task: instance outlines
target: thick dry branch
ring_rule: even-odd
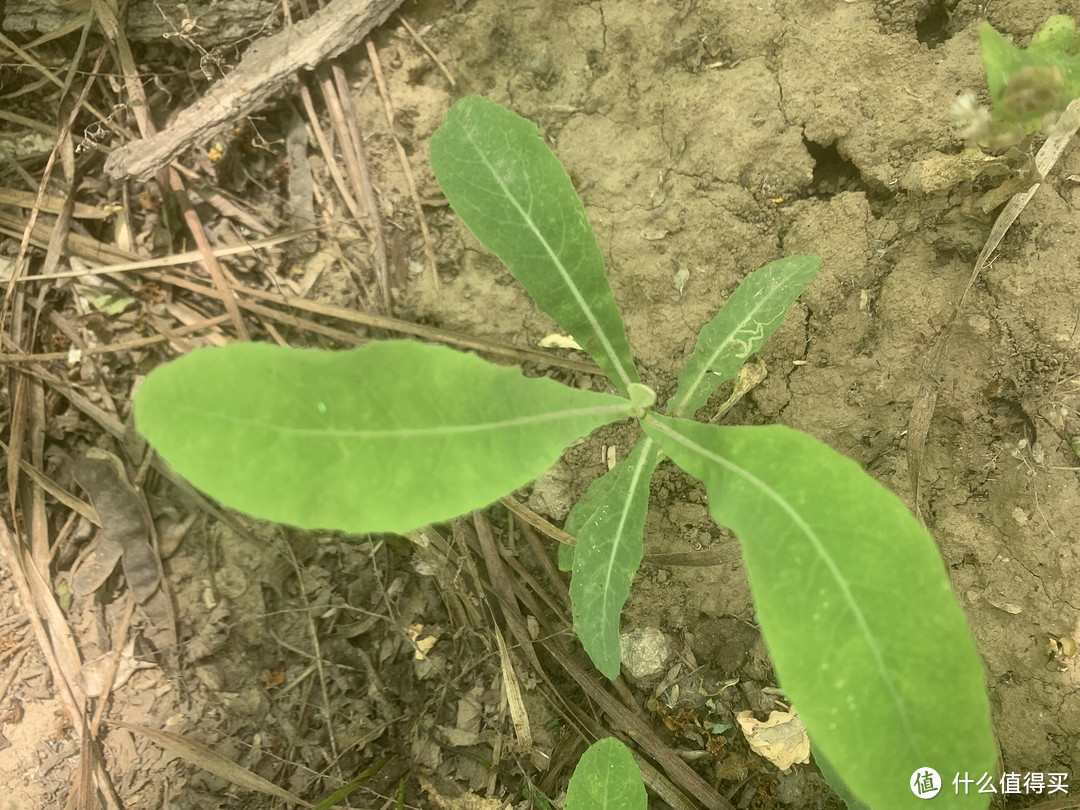
[[[106,160],[105,169],[109,177],[118,180],[129,176],[145,181],[196,141],[210,137],[240,118],[259,108],[275,93],[284,87],[298,70],[311,69],[357,44],[374,28],[383,23],[400,4],[402,0],[334,0],[323,9],[295,25],[256,43],[246,52],[235,69],[211,88],[207,95],[180,113],[168,128],[149,138],[127,144],[113,152]]]

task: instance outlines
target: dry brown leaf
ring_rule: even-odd
[[[504,639],[500,630],[496,625],[491,625],[498,647],[505,694],[515,732],[517,748],[522,751],[531,750],[533,743],[528,713],[523,700],[519,681],[510,658]]]
[[[132,636],[121,652],[116,664],[111,687],[107,685],[106,681],[113,669],[113,653],[107,653],[86,662],[74,679],[88,697],[97,697],[109,691],[114,691],[123,686],[133,673],[141,669],[154,668],[156,665],[148,661],[141,661],[135,658],[134,653],[135,640]]]
[[[795,764],[804,764],[810,762],[810,746],[808,734],[801,718],[794,712],[771,712],[768,720],[763,722],[756,719],[751,711],[739,712],[736,718],[752,750],[775,765],[786,773]]]
[[[100,576],[111,559],[113,567],[117,556],[121,556],[125,577],[132,592],[140,603],[144,603],[158,590],[160,583],[159,563],[149,540],[149,523],[145,508],[139,496],[128,481],[121,460],[114,455],[92,447],[85,457],[76,461],[73,467],[73,476],[87,493],[101,520],[105,537],[100,540],[101,550],[99,554],[90,558],[90,568],[80,567],[73,580],[78,580],[80,587],[89,587],[95,579],[99,586],[112,570],[111,566]],[[120,555],[111,546],[119,546]]]

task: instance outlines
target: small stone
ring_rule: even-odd
[[[623,633],[620,638],[620,649],[624,671],[631,678],[640,682],[656,677],[663,673],[673,651],[672,645],[666,635],[656,628],[643,628]]]

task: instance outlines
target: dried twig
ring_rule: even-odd
[[[589,675],[562,649],[556,640],[540,640],[546,650],[578,684],[595,703],[620,727],[626,730],[634,739],[661,767],[665,776],[711,810],[734,810],[733,805],[718,792],[664,743],[659,739],[649,725],[597,684],[594,678]]]
[[[328,172],[351,215],[359,222],[363,220],[359,206],[353,196],[346,187],[345,182],[332,149],[320,124],[309,89],[305,83],[301,83],[299,88],[302,105],[322,156]]]
[[[404,16],[398,14],[397,19],[403,26],[418,45],[426,52],[446,78],[451,87],[456,87],[457,82],[449,70],[436,54],[426,43],[410,24]]]
[[[388,18],[402,0],[334,0],[326,7],[292,27],[257,42],[245,53],[238,65],[203,97],[179,114],[168,129],[137,142],[130,143],[113,152],[106,161],[105,170],[113,180],[131,176],[145,181],[199,139],[209,137],[234,121],[245,116],[262,105],[300,70],[311,69],[351,47]]]
[[[488,353],[512,359],[518,362],[530,362],[545,366],[553,366],[584,373],[600,375],[600,369],[589,361],[575,360],[536,350],[519,348],[446,330],[397,319],[301,299],[290,298],[279,294],[242,287],[235,287],[243,295],[268,301],[295,310],[301,310],[332,317],[351,323],[413,336],[454,346]],[[255,304],[240,299],[239,307],[254,313],[271,317],[278,321],[330,337],[347,345],[358,345],[366,342],[366,338]],[[163,273],[149,273],[149,278],[204,294],[211,294],[205,285],[175,275]]]
[[[366,209],[366,217],[360,220],[360,224],[365,228],[371,241],[371,254],[384,311],[389,314],[393,309],[390,293],[388,264],[380,214],[365,156],[356,114],[352,107],[348,83],[340,65],[332,63],[329,75],[320,70],[320,81],[324,99],[338,135],[343,156],[357,196]]]
[[[170,167],[164,171],[167,175],[167,181],[175,199],[179,202],[186,223],[201,253],[203,262],[209,273],[216,289],[214,296],[220,299],[224,305],[240,340],[247,340],[249,336],[247,329],[239,310],[235,296],[214,253],[201,222],[191,203],[179,173]]]
[[[434,289],[439,287],[437,269],[437,264],[427,223],[409,161],[404,148],[394,131],[394,113],[376,49],[369,39],[365,44],[383,103],[389,131],[396,148],[397,155],[405,177],[424,242],[425,255],[428,261],[429,281]]]

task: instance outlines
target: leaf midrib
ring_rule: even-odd
[[[921,760],[925,758],[919,738],[911,722],[907,707],[892,678],[864,615],[850,588],[847,580],[813,529],[786,498],[748,470],[713,452],[656,419],[649,419],[650,423],[675,442],[738,476],[752,486],[757,488],[786,514],[805,535],[826,566],[853,615],[879,672],[879,676],[886,686],[906,732],[909,744]]]
[[[526,225],[534,234],[552,261],[565,285],[572,295],[580,310],[584,314],[602,346],[605,354],[615,369],[620,379],[622,390],[626,390],[633,381],[622,364],[609,338],[583,297],[563,263],[548,241],[508,188],[468,128],[461,126],[464,136],[474,148],[479,158]]]
[[[755,320],[754,316],[783,288],[778,285],[773,288],[765,298],[761,301],[734,327],[718,343],[715,349],[703,364],[700,370],[683,397],[679,397],[670,414],[677,417],[683,416],[688,404],[718,358],[724,351],[728,344],[742,329],[750,320]]]
[[[217,413],[182,405],[173,405],[173,411],[197,415],[201,418],[231,424],[274,431],[284,434],[322,438],[364,439],[431,437],[436,436],[465,435],[520,427],[595,415],[629,415],[629,405],[615,405],[557,411],[480,423],[456,425],[442,425],[419,428],[402,428],[367,430],[345,430],[325,427],[303,428],[274,424],[264,420],[221,413]]]
[[[637,493],[637,484],[645,470],[645,460],[653,441],[650,437],[645,437],[642,442],[640,459],[629,482],[628,491],[632,493]],[[610,587],[615,568],[616,553],[621,543],[617,542],[611,544],[610,553],[604,571],[604,594],[610,593]],[[632,499],[628,498],[623,503],[623,507],[620,513],[615,535],[621,541],[631,509]]]

